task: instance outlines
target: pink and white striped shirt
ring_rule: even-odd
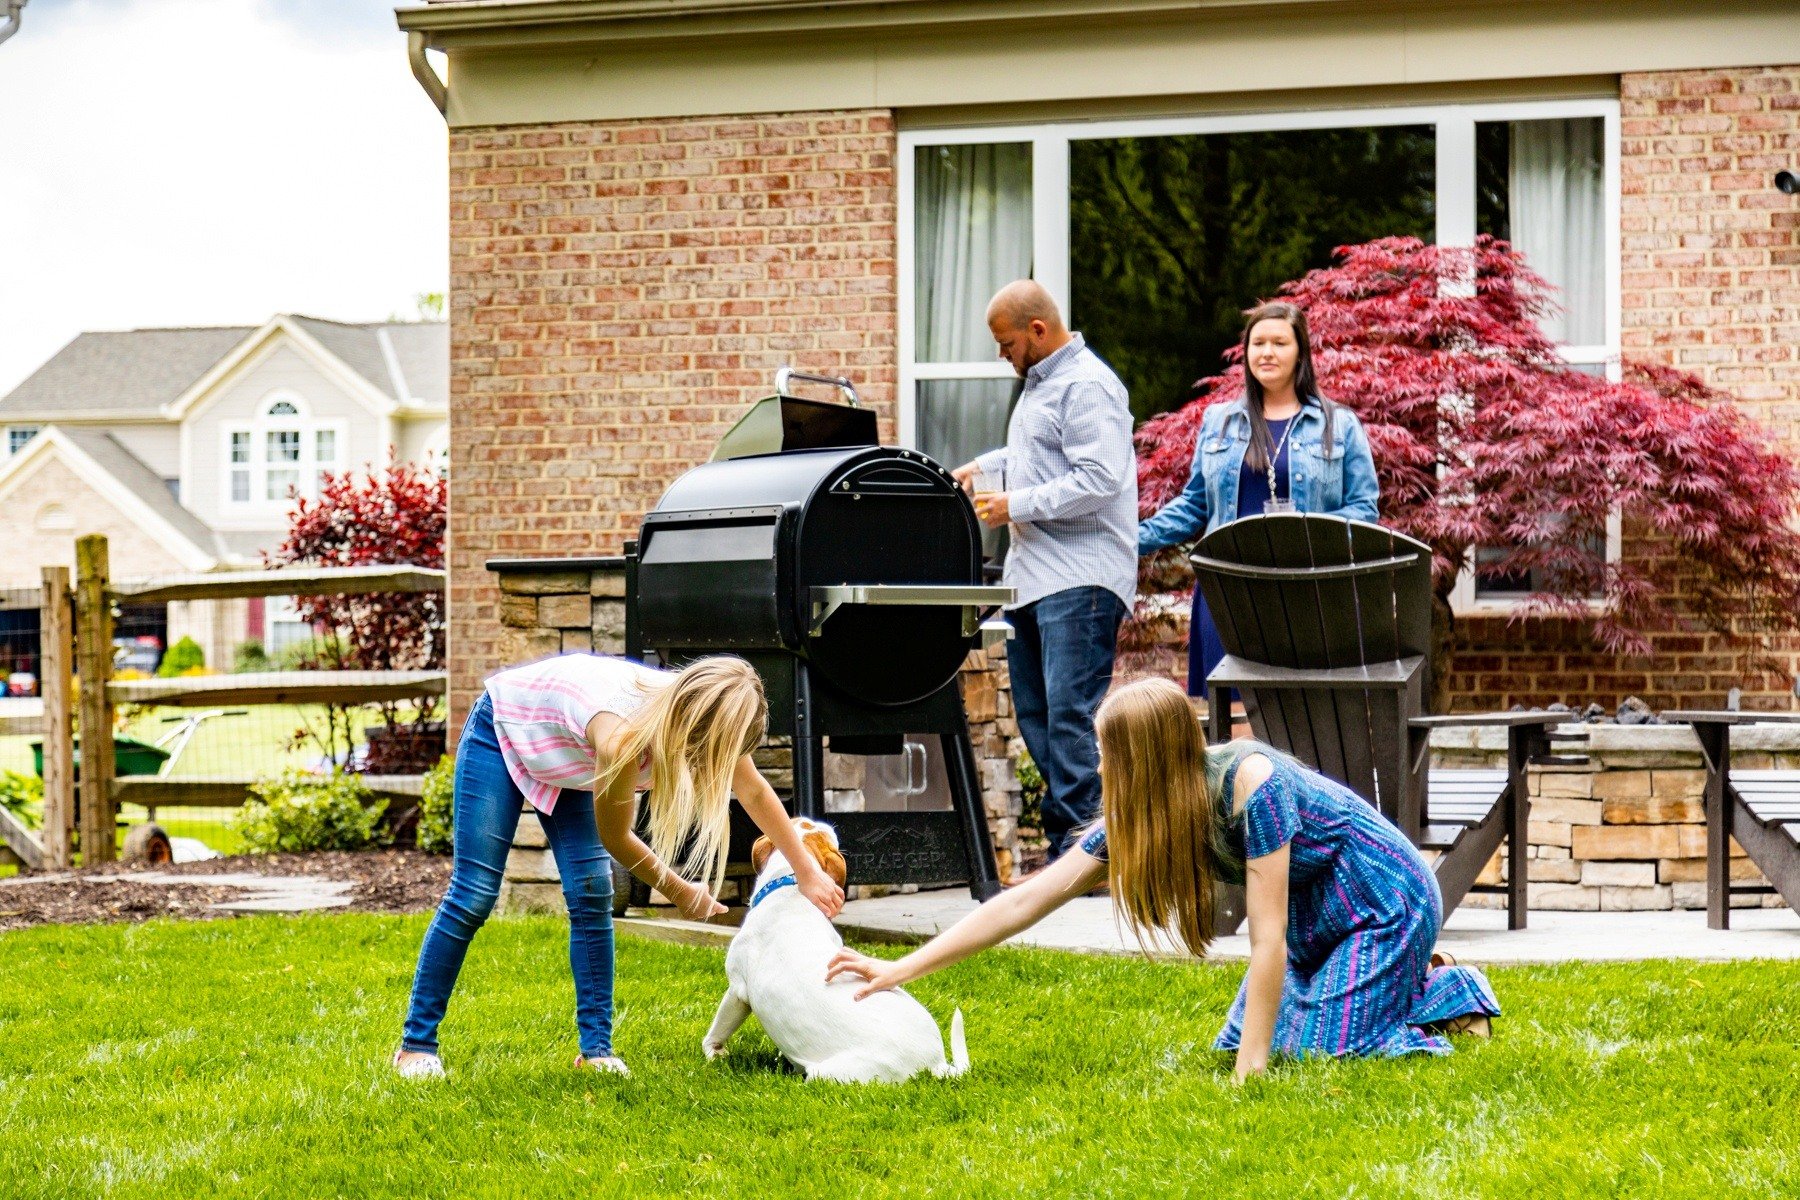
[[[639,708],[656,686],[673,675],[623,658],[577,653],[553,657],[498,672],[486,682],[497,738],[508,773],[534,807],[546,814],[552,813],[561,789],[588,791],[598,770],[594,750],[587,737],[587,726],[601,711],[627,718]],[[639,788],[645,787],[645,763],[640,763]]]

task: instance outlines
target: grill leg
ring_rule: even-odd
[[[811,693],[810,673],[804,665],[795,673],[794,732],[792,741],[793,767],[793,815],[818,820],[824,817],[823,772],[823,741],[815,726]]]
[[[974,753],[966,721],[958,704],[955,732],[940,735],[953,800],[960,815],[972,897],[982,903],[998,894],[1002,889],[995,867],[994,853],[986,820]]]
[[[794,799],[794,815],[818,820],[824,817],[822,782],[823,776],[823,746],[821,737],[811,735],[805,736],[796,734],[793,741]]]

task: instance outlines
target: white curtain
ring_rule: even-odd
[[[1031,146],[1027,144],[928,146],[918,148],[915,163],[916,344],[918,362],[986,362],[996,353],[984,319],[987,302],[1002,285],[1031,274]]]
[[[1543,320],[1544,333],[1560,345],[1596,345],[1605,342],[1604,259],[1603,122],[1599,117],[1512,122],[1510,128],[1509,193],[1510,242],[1523,253],[1529,266],[1558,289],[1562,312]]]

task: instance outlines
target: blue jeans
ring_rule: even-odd
[[[494,908],[524,799],[507,771],[497,742],[489,698],[484,693],[467,718],[456,755],[453,798],[453,870],[448,890],[429,927],[419,957],[401,1044],[406,1051],[437,1052],[437,1032],[472,938]],[[557,864],[570,919],[570,961],[575,983],[577,1028],[581,1052],[590,1058],[611,1055],[614,963],[610,858],[598,838],[592,793],[561,791],[553,815],[537,814]]]
[[[1112,680],[1118,629],[1125,615],[1125,605],[1116,594],[1103,587],[1083,586],[1059,592],[1007,613],[1016,635],[1007,644],[1013,702],[1023,738],[1045,782],[1042,819],[1052,862],[1063,853],[1071,832],[1099,817],[1101,799],[1094,716]]]

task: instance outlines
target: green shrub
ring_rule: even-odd
[[[1021,748],[1015,769],[1016,776],[1021,786],[1021,812],[1018,823],[1035,829],[1042,829],[1041,805],[1047,789],[1041,773],[1028,751]]]
[[[420,804],[420,814],[416,832],[416,845],[419,850],[436,854],[452,853],[453,846],[452,803],[453,791],[454,757],[446,753],[424,776]]]
[[[252,673],[265,672],[272,669],[272,664],[266,653],[263,642],[259,639],[249,639],[235,646],[232,669],[233,673]]]
[[[272,669],[285,671],[319,669],[344,669],[346,665],[342,648],[329,639],[311,637],[289,644],[270,656]]]
[[[252,784],[252,798],[233,824],[250,853],[266,853],[329,850],[359,850],[385,844],[386,838],[379,825],[388,803],[384,800],[375,801],[363,780],[354,774],[312,775],[298,770]]]
[[[44,792],[42,780],[36,776],[7,770],[0,770],[0,807],[4,807],[29,828],[37,828],[40,822]]]
[[[157,669],[158,677],[168,678],[177,677],[195,669],[205,667],[205,655],[201,646],[189,636],[184,636],[168,648]]]

